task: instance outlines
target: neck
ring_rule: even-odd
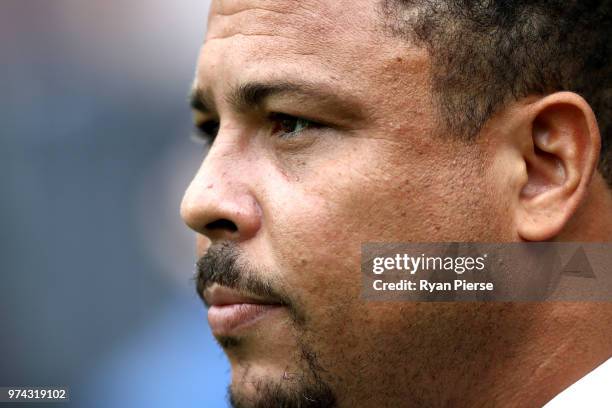
[[[517,406],[541,406],[612,356],[612,346],[608,340],[612,334],[612,304],[605,302],[552,302],[542,305],[548,312],[539,314],[538,322],[531,331],[515,361],[510,362],[504,369],[507,374],[503,374],[497,394],[500,402],[515,401]],[[612,242],[612,190],[600,175],[596,174],[593,178],[586,198],[564,231],[556,240],[570,242]]]
[[[533,330],[521,351],[517,353],[516,359],[501,368],[499,377],[500,381],[497,387],[492,387],[489,397],[499,403],[494,405],[504,405],[511,401],[518,406],[542,406],[563,390],[580,379],[612,356],[612,348],[608,340],[612,332],[612,306],[605,303],[579,303],[552,303],[548,306],[550,310]]]

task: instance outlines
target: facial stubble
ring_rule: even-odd
[[[312,336],[307,336],[307,319],[290,297],[273,282],[265,279],[263,274],[248,265],[237,244],[230,242],[224,242],[211,246],[206,253],[196,264],[196,287],[200,297],[207,288],[215,284],[250,293],[281,305],[287,309],[290,323],[288,327],[296,339],[295,357],[298,369],[293,372],[284,371],[277,379],[273,377],[252,379],[246,379],[250,362],[244,352],[249,340],[234,336],[220,336],[215,338],[227,354],[239,355],[247,368],[240,381],[235,381],[228,388],[228,399],[233,408],[263,408],[273,407],[296,408],[336,407],[336,397],[330,386],[321,378],[326,371],[319,362],[316,352],[303,340]],[[249,397],[243,390],[246,384],[250,386],[256,391]]]

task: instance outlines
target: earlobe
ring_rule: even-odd
[[[523,134],[530,135],[530,140],[521,148],[527,176],[519,192],[517,215],[517,232],[522,239],[530,241],[540,241],[552,239],[559,235],[572,217],[585,197],[590,180],[596,167],[600,148],[600,137],[595,117],[588,103],[578,95],[570,92],[559,92],[541,99],[532,105],[533,110],[526,124],[528,131]]]

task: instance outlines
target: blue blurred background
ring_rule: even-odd
[[[192,279],[194,259],[193,235],[182,224],[178,212],[181,196],[202,159],[202,148],[190,142],[191,119],[186,100],[204,30],[209,1],[168,0],[1,0],[0,5],[0,245],[0,386],[70,386],[71,402],[60,406],[95,407],[224,407],[230,368],[208,330],[205,309],[195,294]]]

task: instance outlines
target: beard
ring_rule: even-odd
[[[289,312],[291,324],[297,339],[296,354],[301,373],[285,373],[279,378],[260,378],[250,383],[256,392],[247,396],[241,389],[241,384],[231,384],[228,388],[228,399],[233,408],[319,408],[336,406],[336,397],[331,388],[322,378],[325,369],[319,364],[316,353],[299,339],[305,338],[305,317],[289,296],[272,281],[264,279],[263,275],[246,263],[237,245],[232,242],[224,242],[211,246],[203,257],[197,261],[195,279],[198,294],[201,298],[206,289],[215,284],[241,291],[245,291],[286,307]],[[243,344],[240,338],[229,336],[217,337],[217,341],[224,350],[239,350]]]
[[[322,380],[320,375],[323,370],[319,365],[315,354],[304,345],[298,345],[300,356],[300,366],[307,367],[299,374],[289,374],[285,372],[280,380],[262,379],[254,383],[255,392],[254,396],[245,396],[237,385],[231,385],[228,389],[228,397],[232,408],[268,408],[272,407],[285,408],[331,408],[336,407],[336,397],[329,385]]]

